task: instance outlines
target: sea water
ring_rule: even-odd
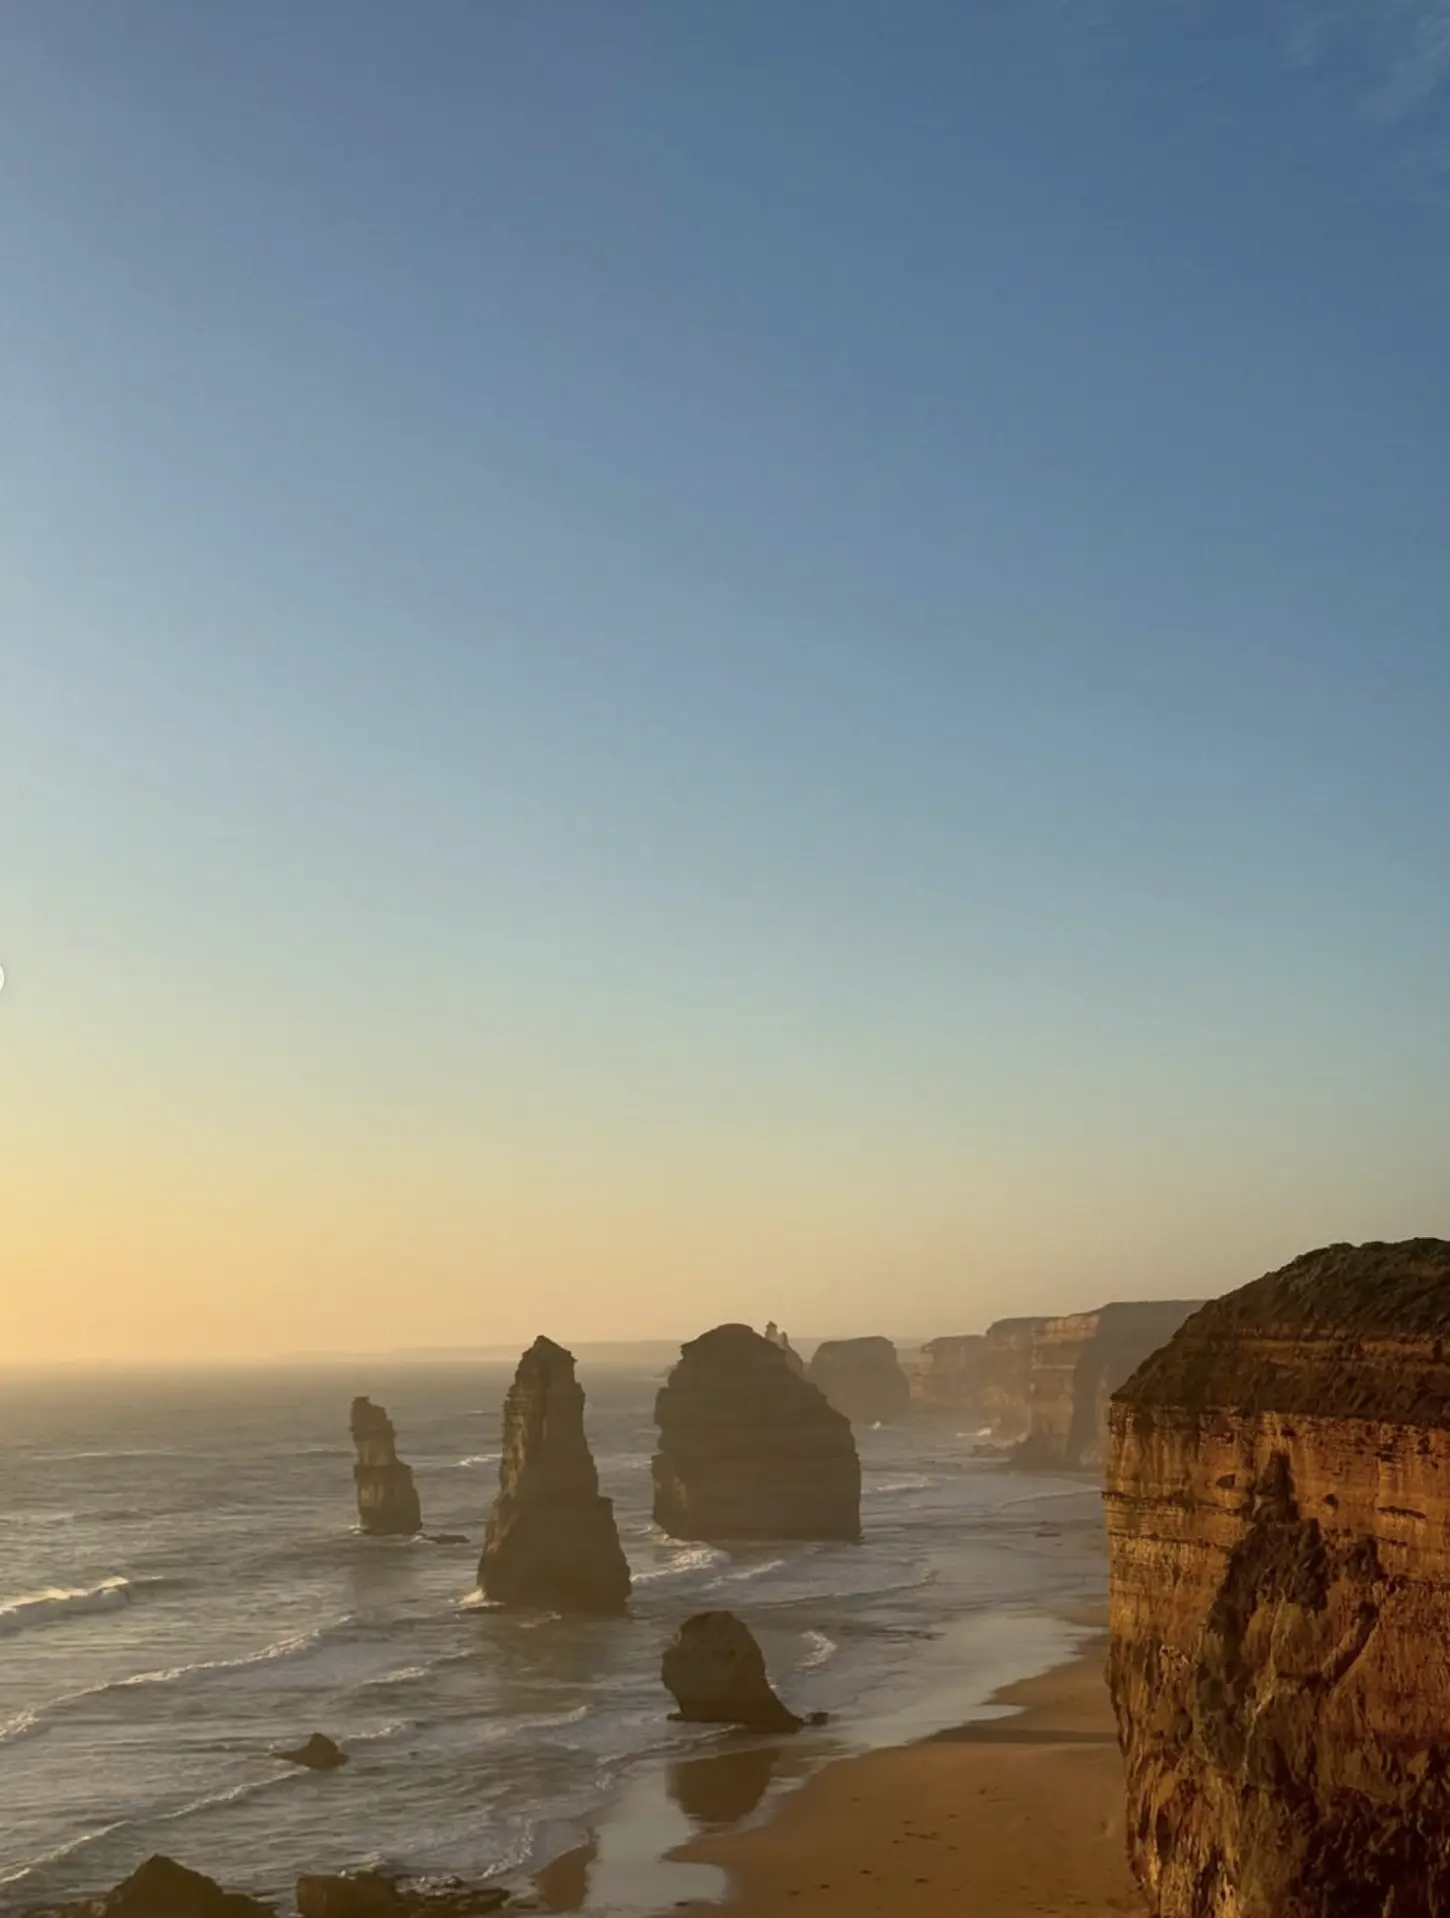
[[[497,1481],[501,1409],[511,1366],[354,1362],[344,1367],[0,1379],[0,1910],[105,1888],[155,1850],[285,1905],[298,1873],[368,1867],[513,1880],[584,1841],[610,1797],[671,1786],[682,1819],[711,1772],[689,1762],[721,1748],[718,1731],[672,1724],[658,1674],[661,1650],[680,1620],[699,1608],[729,1607],[757,1633],[778,1688],[796,1710],[831,1713],[830,1749],[921,1737],[979,1710],[994,1688],[1063,1657],[1069,1642],[1049,1608],[1099,1594],[1105,1585],[1095,1490],[1079,1481],[1012,1474],[972,1456],[970,1435],[933,1425],[857,1431],[863,1466],[863,1543],[712,1547],[669,1540],[649,1520],[655,1376],[639,1366],[582,1366],[588,1434],[635,1578],[629,1616],[593,1621],[483,1607],[476,1589],[477,1551]],[[387,1407],[418,1486],[428,1531],[465,1533],[468,1543],[367,1539],[356,1531],[347,1409],[359,1391]],[[349,1750],[344,1771],[314,1775],[273,1756],[320,1729]],[[723,1755],[738,1792],[742,1756]]]

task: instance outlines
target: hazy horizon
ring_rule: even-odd
[[[1323,1243],[1450,1233],[1450,702],[1449,63],[1438,9],[1270,0],[885,7],[875,0],[563,8],[76,0],[0,20],[0,211],[7,235],[0,537],[0,1318],[6,1362],[268,1359],[289,1350],[685,1337],[723,1319],[925,1339],[1015,1314],[1222,1292]]]

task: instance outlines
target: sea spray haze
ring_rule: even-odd
[[[689,1613],[722,1606],[745,1616],[796,1708],[832,1712],[832,1738],[898,1738],[951,1721],[995,1685],[1062,1649],[1053,1630],[1024,1607],[1104,1589],[1093,1496],[1061,1481],[1000,1475],[966,1459],[968,1443],[952,1432],[862,1433],[864,1543],[721,1548],[667,1540],[649,1519],[654,1372],[584,1364],[589,1438],[634,1576],[628,1616],[586,1621],[482,1608],[473,1580],[486,1515],[497,1487],[501,1408],[512,1365],[363,1365],[342,1368],[84,1379],[10,1378],[0,1405],[0,1519],[7,1545],[0,1599],[0,1907],[112,1884],[149,1852],[164,1849],[236,1886],[281,1894],[300,1871],[368,1864],[506,1875],[574,1840],[629,1767],[708,1747],[712,1733],[671,1724],[658,1672],[662,1647]],[[468,1543],[366,1538],[357,1529],[347,1411],[362,1389],[386,1405],[405,1441],[431,1531],[463,1533]],[[269,1753],[319,1728],[351,1751],[346,1770],[322,1779],[277,1764]]]

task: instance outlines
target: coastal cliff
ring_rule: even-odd
[[[353,1399],[350,1416],[350,1431],[356,1451],[354,1479],[360,1527],[367,1534],[412,1536],[422,1529],[421,1508],[411,1469],[397,1457],[394,1425],[384,1409],[363,1396]]]
[[[478,1576],[480,1591],[494,1602],[588,1612],[621,1610],[629,1597],[631,1581],[609,1499],[600,1495],[597,1471],[583,1427],[584,1393],[576,1380],[574,1355],[542,1336],[523,1354],[505,1402],[499,1491],[488,1523]]]
[[[996,1321],[989,1326],[984,1338],[979,1410],[982,1422],[1001,1438],[1021,1438],[1030,1426],[1031,1381],[1033,1345],[1039,1329],[1049,1322],[1044,1317],[1020,1317]]]
[[[986,1336],[982,1334],[937,1337],[923,1345],[907,1370],[912,1401],[919,1411],[975,1421],[981,1420],[981,1399],[985,1370]]]
[[[655,1522],[670,1535],[687,1540],[859,1538],[860,1468],[849,1421],[809,1381],[794,1371],[783,1351],[745,1325],[722,1325],[687,1344],[655,1402],[660,1441],[653,1461]]]
[[[1105,1498],[1111,1570],[1109,1681],[1125,1760],[1130,1861],[1156,1918],[1436,1918],[1450,1910],[1450,1764],[1450,1243],[1423,1240],[1323,1248],[1199,1310],[1123,1387],[1113,1402]]]
[[[893,1342],[880,1336],[824,1341],[815,1351],[805,1374],[835,1408],[854,1422],[863,1424],[890,1423],[903,1417],[910,1411],[911,1393],[909,1381],[899,1362]]]
[[[1032,1340],[1028,1430],[1014,1461],[1033,1469],[1078,1468],[1101,1465],[1106,1453],[1110,1397],[1151,1354],[1164,1344],[1203,1301],[1115,1302],[1094,1311],[1050,1319],[1041,1324]]]

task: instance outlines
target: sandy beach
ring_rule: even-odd
[[[945,1911],[972,1913],[974,1918],[1041,1918],[1042,1913],[1094,1918],[1142,1912],[1124,1857],[1121,1766],[1103,1674],[1103,1642],[1097,1639],[1071,1664],[1007,1689],[995,1701],[1022,1708],[1013,1718],[971,1725],[912,1746],[880,1751],[832,1763],[785,1800],[772,1820],[756,1829],[699,1838],[675,1854],[678,1860],[724,1868],[733,1888],[726,1910],[747,1918],[801,1918],[801,1913],[937,1918]],[[694,1903],[677,1908],[704,1913],[721,1907]]]

